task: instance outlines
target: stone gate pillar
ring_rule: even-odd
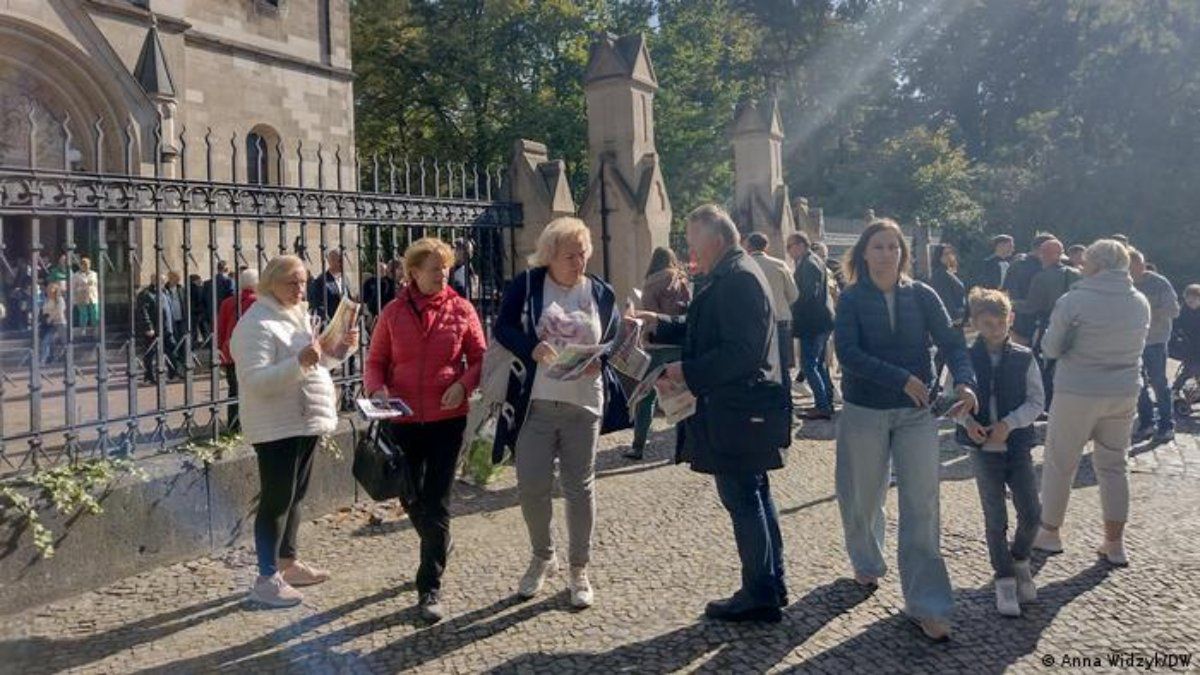
[[[654,141],[653,99],[658,86],[643,36],[639,34],[620,37],[600,33],[592,43],[584,79],[587,106],[590,176],[587,190],[580,207],[580,216],[591,229],[595,251],[589,271],[606,277],[623,299],[633,287],[641,287],[653,248],[668,245],[672,213]]]
[[[735,180],[734,219],[742,233],[761,232],[770,240],[770,254],[781,258],[785,257],[785,242],[795,229],[787,187],[784,183],[781,159],[783,134],[777,103],[774,98],[766,98],[760,101],[746,100],[738,104],[733,125],[733,144]]]
[[[547,147],[543,144],[524,139],[515,141],[509,167],[509,187],[511,200],[522,205],[523,225],[510,231],[515,244],[505,255],[515,252],[516,259],[512,262],[514,271],[527,269],[527,259],[535,251],[537,239],[548,223],[556,217],[575,215],[575,204],[570,192],[565,165],[562,160],[549,161]]]

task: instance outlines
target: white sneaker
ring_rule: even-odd
[[[586,566],[572,566],[569,573],[568,586],[572,606],[581,609],[590,607],[594,601],[594,594],[587,573]]]
[[[279,572],[269,577],[258,576],[249,594],[249,598],[253,601],[271,607],[290,607],[300,604],[303,599],[303,595],[285,581]]]
[[[547,577],[556,574],[558,570],[557,558],[553,557],[548,560],[533,556],[527,569],[520,581],[518,587],[518,595],[525,600],[535,597],[541,590]]]
[[[1122,539],[1115,541],[1107,541],[1097,549],[1097,554],[1107,559],[1111,565],[1123,567],[1128,565],[1128,561]]]
[[[1040,527],[1032,546],[1035,549],[1050,553],[1061,553],[1063,549],[1060,532],[1059,530],[1051,531]]]
[[[1022,603],[1032,602],[1037,600],[1037,588],[1032,576],[1030,561],[1026,560],[1024,561],[1014,561],[1014,568],[1017,587],[1017,594],[1018,600]]]
[[[995,579],[995,585],[996,603],[999,613],[1004,616],[1017,617],[1021,615],[1021,609],[1018,601],[1017,590],[1017,581],[1014,577]]]

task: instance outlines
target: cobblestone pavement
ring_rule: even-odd
[[[453,526],[456,545],[444,585],[451,618],[432,628],[420,625],[414,607],[415,536],[406,520],[385,509],[350,509],[305,525],[300,533],[304,556],[336,572],[334,580],[308,591],[304,605],[288,610],[261,611],[242,602],[253,573],[251,551],[243,549],[130,578],[92,592],[0,620],[0,671],[13,673],[74,672],[205,672],[286,673],[431,672],[752,672],[797,670],[847,673],[885,671],[1049,672],[1060,669],[1066,656],[1081,670],[1117,670],[1106,660],[1115,652],[1164,657],[1190,653],[1200,660],[1200,447],[1193,427],[1170,447],[1135,449],[1128,569],[1111,568],[1092,555],[1101,535],[1095,478],[1085,457],[1064,530],[1067,552],[1035,563],[1041,598],[1019,619],[1003,619],[995,611],[978,500],[968,458],[947,441],[942,448],[942,543],[957,597],[954,641],[930,645],[900,613],[899,576],[893,568],[873,595],[849,582],[833,485],[832,423],[818,422],[800,430],[787,469],[771,476],[783,528],[792,604],[782,625],[720,625],[701,618],[704,602],[734,590],[739,573],[728,519],[718,504],[711,480],[665,461],[674,435],[657,431],[647,461],[633,464],[619,458],[627,435],[604,438],[597,483],[599,507],[592,576],[598,603],[590,611],[571,611],[560,576],[542,597],[522,603],[512,595],[529,553],[510,470],[486,490],[459,484]],[[895,519],[888,533],[890,559],[894,560]],[[564,542],[559,500],[555,534]]]

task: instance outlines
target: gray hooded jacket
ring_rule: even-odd
[[[1128,272],[1111,270],[1083,278],[1068,292],[1059,298],[1053,310],[1041,344],[1044,355],[1057,361],[1054,383],[1055,390],[1093,397],[1136,396],[1140,389],[1141,357],[1150,323],[1150,309],[1146,298],[1135,289]]]

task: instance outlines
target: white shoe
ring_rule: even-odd
[[[541,590],[547,577],[556,574],[558,570],[558,566],[556,556],[546,560],[533,555],[527,570],[519,582],[518,594],[521,598],[528,599],[535,597]]]
[[[594,595],[592,587],[588,578],[587,571],[585,566],[572,566],[569,573],[568,586],[572,606],[581,609],[591,607],[594,601]]]
[[[303,599],[303,595],[285,581],[280,573],[276,573],[270,577],[258,576],[249,593],[249,598],[253,601],[271,607],[281,608],[294,606],[300,604]]]
[[[1107,559],[1108,562],[1113,565],[1123,567],[1128,565],[1128,561],[1122,539],[1115,541],[1107,541],[1097,549],[1097,554]]]
[[[1063,549],[1060,532],[1059,530],[1052,531],[1039,527],[1039,530],[1032,545],[1034,549],[1040,550],[1051,554],[1062,553]]]
[[[1004,616],[1017,617],[1021,615],[1021,609],[1018,601],[1017,588],[1017,581],[1014,577],[995,579],[995,585],[996,603],[999,613]]]
[[[1037,600],[1037,588],[1032,576],[1030,561],[1026,560],[1014,562],[1014,568],[1017,587],[1017,595],[1019,602],[1024,603],[1033,602]]]

